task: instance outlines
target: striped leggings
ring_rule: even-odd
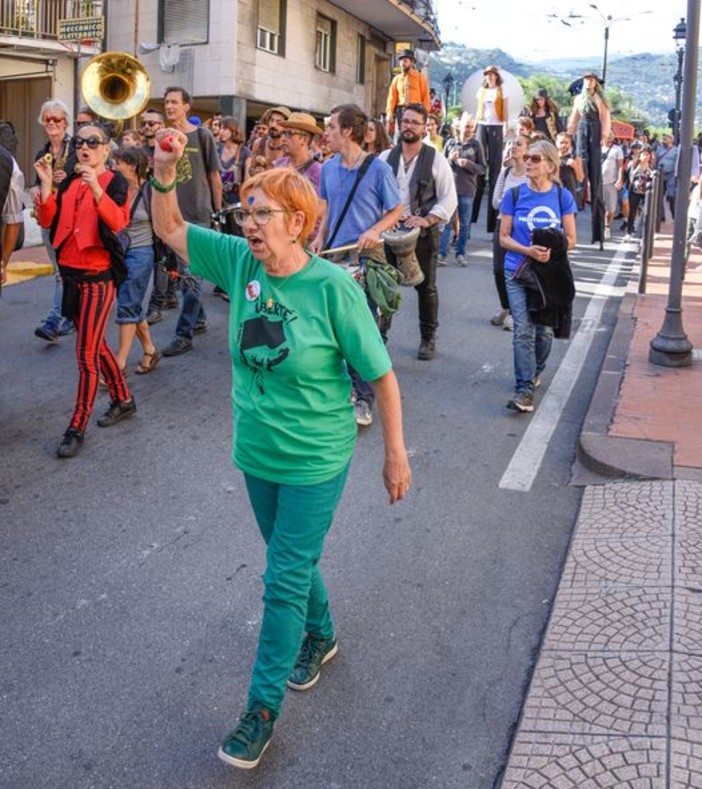
[[[81,432],[86,430],[98,389],[100,372],[105,379],[112,400],[122,401],[129,400],[130,396],[129,390],[114,354],[107,344],[105,337],[107,323],[116,293],[114,282],[110,281],[81,281],[77,282],[78,292],[78,311],[74,318],[77,330],[76,353],[79,375],[75,408],[70,425]]]

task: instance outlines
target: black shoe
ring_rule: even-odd
[[[217,297],[221,298],[228,303],[230,300],[228,293],[218,286],[214,286],[213,295]]]
[[[178,356],[192,350],[192,341],[190,338],[177,336],[171,342],[162,352],[162,356],[167,357]]]
[[[133,415],[137,409],[134,397],[127,401],[121,401],[113,400],[107,412],[100,418],[96,421],[99,427],[107,427],[112,426],[120,421]]]
[[[163,320],[162,312],[158,309],[150,309],[146,316],[146,320],[148,325],[153,325]]]
[[[418,360],[430,360],[434,358],[435,354],[435,338],[423,338],[420,343],[417,356]]]
[[[34,330],[34,335],[40,338],[51,344],[56,344],[58,341],[58,325],[50,321],[46,321]]]
[[[56,455],[60,458],[69,458],[74,456],[79,452],[82,447],[84,439],[84,433],[70,426],[64,434],[58,447]]]
[[[175,309],[179,307],[179,302],[177,296],[174,294],[165,297],[163,305],[163,309]]]
[[[194,334],[205,334],[208,330],[208,325],[206,321],[198,321],[195,325],[193,330]]]

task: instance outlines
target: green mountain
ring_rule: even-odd
[[[677,58],[675,53],[664,54],[639,54],[611,59],[607,64],[606,87],[621,93],[630,100],[630,115],[645,123],[658,127],[668,126],[667,113],[676,104],[673,77],[677,69]],[[598,61],[597,57],[550,60],[535,62],[518,61],[500,49],[476,49],[452,42],[446,42],[442,51],[431,55],[431,84],[443,95],[443,80],[447,72],[451,72],[457,84],[453,92],[455,96],[460,96],[460,86],[475,71],[484,68],[486,64],[494,63],[518,77],[529,80],[541,75],[549,80],[556,79],[562,82],[563,88],[582,75],[584,69],[589,68]],[[696,126],[702,126],[702,79],[698,79]]]

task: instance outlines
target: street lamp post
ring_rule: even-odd
[[[604,49],[602,71],[602,84],[606,84],[606,76],[608,57],[609,31],[612,24],[619,21],[629,21],[636,16],[653,13],[650,11],[644,11],[635,13],[627,16],[614,18],[610,15],[605,15],[600,9],[597,4],[589,3],[590,7],[598,13],[604,24]]]
[[[450,98],[453,85],[455,80],[451,72],[447,71],[443,79],[444,97],[444,119],[446,120],[448,116]]]
[[[680,142],[678,162],[678,177],[676,186],[674,231],[669,283],[668,302],[662,327],[650,343],[649,361],[662,366],[673,367],[683,367],[692,365],[692,344],[685,334],[682,321],[682,289],[686,259],[687,216],[691,175],[693,125],[695,116],[698,58],[698,42],[700,23],[700,0],[687,0],[687,19],[681,115],[680,120]]]
[[[676,47],[677,61],[677,69],[673,79],[675,88],[675,106],[673,120],[673,130],[674,144],[677,146],[680,142],[680,124],[681,100],[683,77],[683,64],[685,53],[686,25],[685,20],[681,19],[674,29],[673,34]]]

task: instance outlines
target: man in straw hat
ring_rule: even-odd
[[[318,195],[320,190],[321,165],[314,157],[311,150],[311,145],[315,137],[322,133],[313,116],[303,112],[292,112],[289,118],[284,121],[280,121],[282,145],[285,155],[274,163],[274,167],[293,167],[302,175],[309,179]]]
[[[414,51],[410,49],[400,51],[399,58],[401,72],[393,78],[389,89],[386,110],[388,128],[389,134],[393,134],[401,119],[402,112],[405,106],[418,103],[424,105],[428,114],[431,109],[431,103],[428,84],[426,76],[416,69],[416,57]]]

